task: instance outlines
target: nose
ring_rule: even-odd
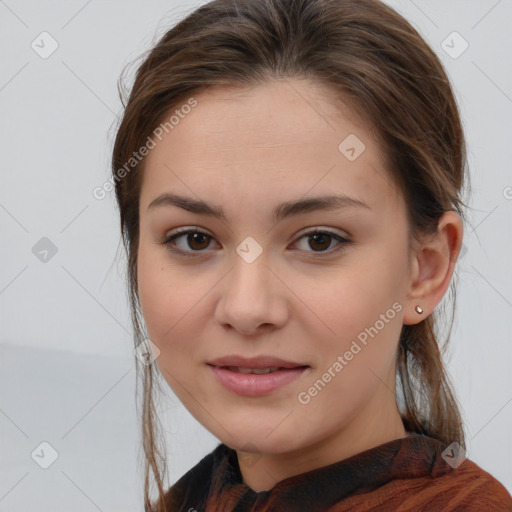
[[[221,298],[217,306],[215,315],[218,323],[226,328],[232,328],[246,336],[256,335],[274,329],[282,327],[286,322],[288,315],[287,288],[262,257],[249,264],[241,258],[235,258],[234,267],[221,282]]]

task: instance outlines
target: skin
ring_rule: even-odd
[[[431,313],[447,291],[462,240],[462,222],[455,212],[444,213],[437,234],[415,245],[409,238],[405,201],[384,168],[384,158],[374,131],[349,105],[340,101],[331,90],[309,81],[289,78],[249,88],[214,87],[194,96],[199,104],[166,135],[146,157],[140,200],[140,236],[137,271],[139,299],[150,339],[161,351],[155,362],[172,390],[196,419],[217,438],[237,451],[243,481],[255,491],[268,490],[285,478],[336,462],[383,443],[407,436],[397,408],[395,393],[395,356],[402,324],[415,324]],[[253,356],[268,354],[311,366],[300,378],[266,396],[240,397],[219,384],[206,361],[230,354]],[[275,222],[270,214],[280,202],[339,192],[366,202],[369,207],[310,212]],[[378,332],[308,404],[299,403],[298,394],[308,390],[366,328],[373,326],[397,302],[402,308]],[[160,193],[171,192],[222,206],[226,221],[189,212],[175,206],[147,207]],[[173,242],[175,247],[194,254],[189,258],[172,253],[162,242],[179,227],[196,228],[210,235],[196,242],[185,234]],[[337,147],[350,134],[356,134],[367,148],[355,161],[349,161]],[[248,264],[235,250],[250,235],[263,249],[257,260]],[[317,243],[303,232],[306,227],[332,232],[352,241],[341,248],[335,237]],[[425,310],[421,316],[413,310],[418,303]]]

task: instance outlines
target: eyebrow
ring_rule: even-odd
[[[361,200],[342,194],[337,195],[330,195],[308,198],[302,198],[298,200],[284,202],[276,207],[273,213],[273,217],[276,222],[295,215],[308,213],[315,211],[329,211],[346,208],[363,208],[371,210],[370,206]],[[172,193],[164,193],[153,200],[148,206],[148,210],[165,206],[175,206],[196,214],[210,216],[221,219],[226,220],[226,216],[220,206],[188,197],[182,196]]]

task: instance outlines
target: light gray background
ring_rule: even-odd
[[[178,19],[197,6],[197,2],[94,0],[64,1],[0,0],[0,124],[1,128],[0,247],[0,511],[142,511],[142,472],[136,464],[141,458],[135,402],[135,374],[124,275],[124,264],[113,192],[100,202],[91,193],[109,177],[109,162],[115,117],[122,111],[115,84],[123,66],[148,48]],[[473,187],[471,222],[464,233],[467,250],[460,263],[457,317],[448,367],[465,415],[469,457],[512,490],[512,379],[511,375],[512,333],[510,320],[512,312],[512,180],[510,152],[512,128],[512,0],[403,0],[388,2],[408,18],[438,53],[454,83],[466,130]],[[170,392],[171,400],[162,405],[169,449],[170,484],[219,443],[198,424]],[[40,57],[30,45],[45,30],[58,42],[58,48],[47,60]],[[58,459],[47,469],[42,469],[30,455],[45,440],[58,452]],[[447,54],[441,44],[455,30],[470,44],[467,50],[456,59]],[[48,237],[59,251],[44,264],[31,251],[42,237]],[[455,39],[453,52],[462,46]]]

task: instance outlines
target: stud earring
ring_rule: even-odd
[[[423,313],[423,309],[418,305],[415,307],[415,311],[419,314],[422,314]]]

